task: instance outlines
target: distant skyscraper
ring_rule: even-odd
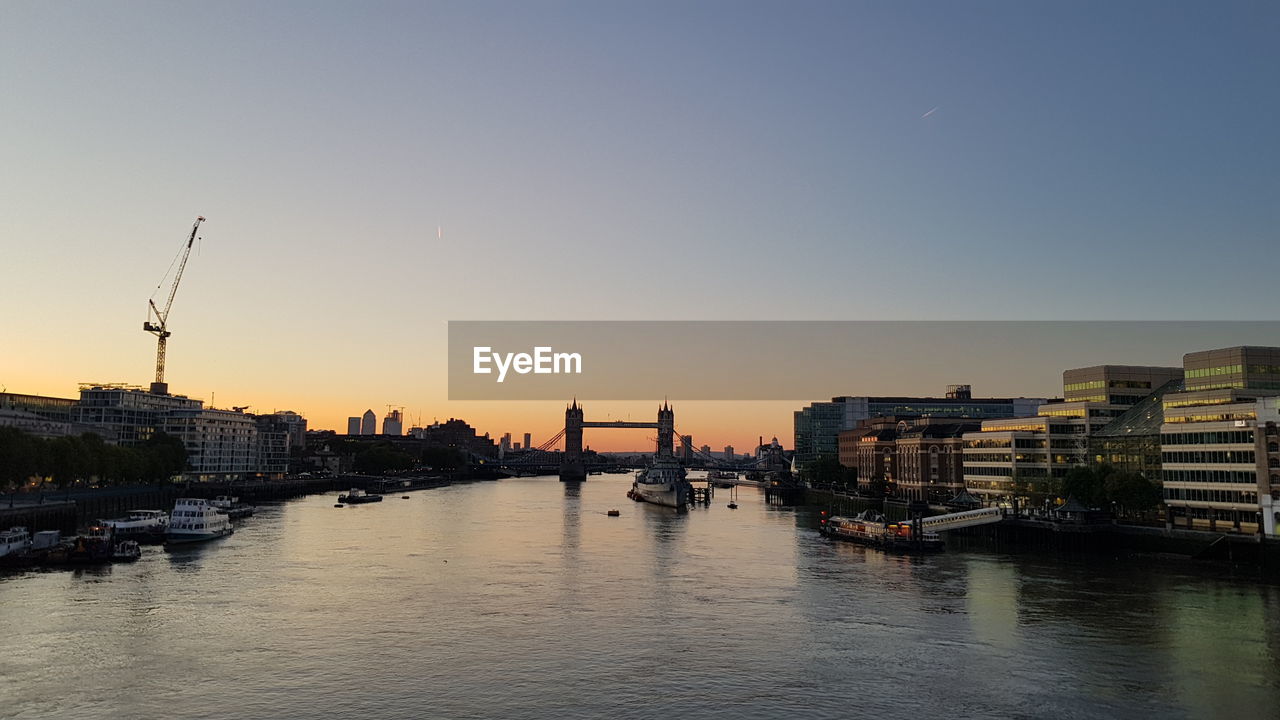
[[[531,433],[526,432],[523,436],[523,447],[527,450],[532,448],[531,441]]]
[[[681,447],[681,461],[688,462],[692,461],[693,455],[693,439],[692,435],[680,435]]]
[[[403,421],[401,411],[397,409],[392,409],[383,420],[383,434],[388,435],[400,436],[403,435]]]
[[[725,460],[731,461],[735,460],[735,450],[733,446],[729,445],[724,447],[723,455]]]
[[[348,417],[347,434],[350,435],[356,435],[360,434],[361,424],[361,417]]]
[[[700,447],[700,453],[705,456],[709,456],[711,452],[711,449],[709,445],[704,445]]]
[[[360,435],[376,435],[376,417],[372,410],[368,408],[361,418]]]
[[[503,452],[507,452],[511,450],[511,433],[508,432],[501,436],[499,444],[500,448]]]

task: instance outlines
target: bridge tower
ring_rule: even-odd
[[[580,482],[586,480],[586,472],[582,457],[582,445],[584,414],[583,409],[576,404],[576,397],[571,406],[566,407],[565,418],[565,429],[564,434],[565,448],[560,469],[560,480],[564,482]]]
[[[671,458],[674,454],[674,412],[665,400],[658,412],[658,429],[656,453],[657,457]]]

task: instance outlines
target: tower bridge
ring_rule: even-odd
[[[565,447],[559,472],[560,480],[566,482],[580,482],[586,479],[587,472],[582,457],[583,446],[582,441],[584,428],[657,429],[657,445],[656,452],[659,457],[673,457],[674,423],[674,412],[666,401],[659,409],[657,421],[653,423],[625,421],[585,421],[583,407],[578,405],[575,399],[565,412],[565,428],[563,434]]]
[[[674,457],[674,439],[677,433],[674,423],[674,409],[666,402],[659,406],[657,420],[653,422],[623,421],[585,421],[583,407],[574,400],[566,408],[564,429],[537,447],[529,448],[512,460],[503,461],[503,467],[517,473],[541,475],[558,471],[561,480],[568,482],[582,482],[593,468],[598,470],[600,466],[587,467],[588,458],[584,455],[583,436],[584,429],[647,429],[656,431],[656,456]],[[763,452],[749,461],[729,462],[694,448],[689,449],[697,461],[698,467],[710,470],[746,471],[785,471],[789,466],[775,437],[773,446],[761,446]],[[558,448],[563,441],[563,451]]]

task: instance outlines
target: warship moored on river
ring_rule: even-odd
[[[693,491],[692,484],[687,480],[685,469],[673,454],[674,413],[665,401],[658,414],[658,430],[657,447],[652,464],[638,473],[627,495],[632,500],[682,509],[686,509],[692,499]]]

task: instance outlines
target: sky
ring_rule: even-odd
[[[140,330],[147,304],[197,215],[207,216],[171,316],[168,375],[173,390],[224,406],[299,410],[317,427],[344,429],[346,416],[403,405],[411,421],[465,417],[483,432],[552,435],[560,422],[560,403],[449,403],[443,354],[448,320],[1274,319],[1275,251],[1280,205],[1276,119],[1280,114],[1280,5],[1264,2],[1026,2],[369,3],[9,2],[0,3],[0,256],[3,260],[0,384],[11,391],[73,396],[79,381],[149,383],[155,339]],[[746,448],[760,435],[790,439],[792,403],[690,403],[677,409],[697,441]],[[588,411],[601,416],[651,415],[652,404],[611,403]],[[1064,368],[1045,368],[1043,387],[991,389],[1028,396],[1054,390]],[[601,449],[644,446],[643,433],[587,439]]]

